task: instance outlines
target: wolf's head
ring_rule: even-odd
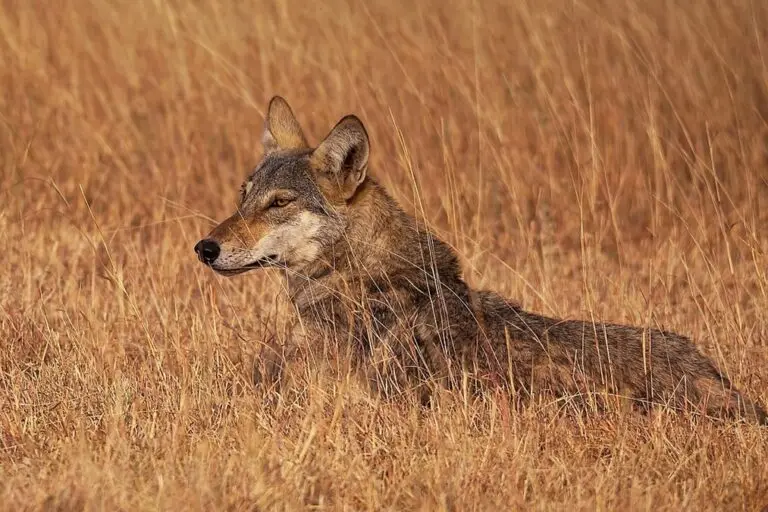
[[[343,117],[316,148],[310,148],[302,130],[287,102],[277,95],[269,103],[262,140],[264,151],[263,158],[242,185],[237,209],[234,214],[214,228],[207,237],[195,244],[195,251],[201,261],[219,273],[231,275],[266,266],[286,267],[300,272],[316,262],[343,234],[345,210],[361,183],[365,180],[369,153],[369,139],[362,122],[353,115]]]

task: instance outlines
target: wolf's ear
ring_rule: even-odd
[[[318,176],[330,186],[329,192],[340,199],[347,200],[353,195],[366,176],[369,154],[369,140],[367,132],[359,118],[353,115],[348,115],[341,119],[314,151],[311,156],[311,164]]]
[[[269,103],[265,120],[265,126],[262,138],[262,144],[266,155],[275,151],[289,149],[300,149],[307,148],[308,144],[303,132],[291,109],[286,100],[279,96],[274,96]]]

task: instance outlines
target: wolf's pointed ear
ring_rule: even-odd
[[[311,164],[317,175],[330,185],[330,190],[326,189],[330,194],[344,200],[349,199],[355,192],[366,176],[369,154],[369,140],[367,132],[360,119],[353,115],[348,115],[341,119],[314,151],[311,156]]]
[[[279,96],[274,96],[269,103],[265,120],[265,126],[262,138],[262,144],[266,155],[275,151],[289,149],[300,149],[307,148],[308,144],[303,132],[291,109],[286,100]]]

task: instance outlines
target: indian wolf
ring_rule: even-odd
[[[375,391],[388,394],[414,389],[422,399],[436,389],[486,389],[487,385],[502,386],[516,397],[526,398],[541,392],[561,397],[626,397],[646,410],[649,404],[662,404],[676,410],[685,409],[720,418],[742,418],[753,423],[768,424],[764,408],[744,397],[702,352],[685,336],[652,328],[552,318],[530,312],[491,291],[473,290],[465,283],[455,251],[402,209],[368,172],[370,145],[365,125],[354,114],[342,118],[316,147],[311,148],[289,104],[278,95],[270,100],[264,124],[262,159],[243,183],[236,211],[194,246],[199,260],[221,275],[230,276],[261,268],[279,269],[297,316],[289,341],[262,352],[258,381],[281,379],[287,362],[301,355],[300,347],[334,344],[348,355]]]

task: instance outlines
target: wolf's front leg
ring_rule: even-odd
[[[297,321],[290,328],[288,334],[281,344],[273,337],[265,344],[254,366],[253,377],[254,384],[269,389],[285,390],[298,381],[302,380],[302,374],[306,374],[308,361],[315,361],[317,357],[312,357],[312,341],[321,339],[323,333]]]
[[[275,385],[281,379],[284,364],[285,354],[284,346],[279,344],[273,337],[265,343],[257,359],[254,363],[252,380],[255,386],[269,388]]]
[[[281,388],[291,371],[301,361],[301,350],[303,335],[303,331],[298,325],[294,325],[286,339],[281,344],[273,337],[266,342],[254,364],[253,375],[253,383],[258,387],[271,388],[276,387]]]

